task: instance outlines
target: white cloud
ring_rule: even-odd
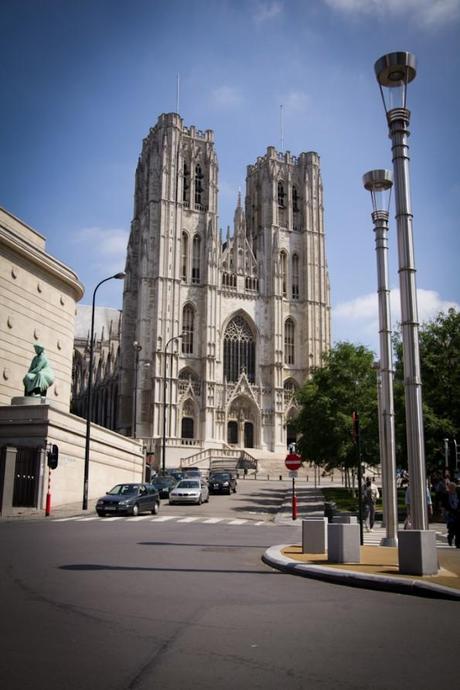
[[[223,85],[213,90],[212,93],[212,99],[215,105],[222,107],[231,107],[239,105],[241,103],[242,99],[241,95],[238,89],[234,87],[226,85]]]
[[[271,1],[273,2],[257,2],[254,14],[254,19],[256,23],[262,23],[271,20],[277,16],[283,11],[283,7],[282,3],[276,0]]]
[[[323,0],[323,2],[333,9],[353,15],[388,16],[393,17],[406,15],[410,13],[418,24],[426,28],[432,28],[448,24],[460,18],[460,0]]]
[[[77,231],[74,236],[74,242],[87,250],[88,261],[93,268],[103,268],[110,272],[115,272],[123,270],[125,264],[127,245],[129,236],[128,231],[121,229],[104,229],[100,227],[88,227]]]
[[[339,303],[333,310],[333,341],[344,340],[349,340],[353,342],[361,342],[377,350],[379,325],[378,318],[378,299],[376,293],[370,293],[356,298],[347,302]],[[450,307],[460,311],[460,304],[455,302],[442,299],[438,293],[432,290],[417,289],[418,314],[419,322],[423,323],[432,319],[440,312],[446,312]],[[392,322],[393,330],[401,319],[399,289],[393,289],[390,294],[390,303]]]

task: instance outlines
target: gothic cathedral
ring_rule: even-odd
[[[243,449],[249,453],[283,453],[296,436],[291,421],[296,412],[294,395],[330,345],[330,295],[323,221],[323,194],[318,155],[314,152],[302,153],[297,157],[268,147],[266,154],[247,167],[246,194],[237,200],[233,232],[222,239],[218,224],[218,164],[212,131],[186,127],[178,114],[163,114],[144,140],[136,172],[134,214],[127,251],[126,274],[123,301],[118,385],[119,407],[117,426],[122,433],[144,439],[149,451],[159,455],[164,437],[171,464],[178,464],[181,458],[212,449]]]

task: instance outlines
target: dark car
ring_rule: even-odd
[[[158,514],[160,503],[158,491],[150,484],[138,483],[125,483],[115,485],[106,495],[98,500],[96,504],[96,511],[99,516],[126,514],[136,516],[140,513],[148,511],[155,515]]]
[[[177,482],[184,478],[184,474],[181,470],[171,469],[166,469],[166,474],[174,478]]]
[[[171,491],[177,483],[177,480],[172,476],[168,474],[164,474],[166,475],[161,475],[154,478],[151,483],[151,486],[155,487],[159,494],[160,498],[168,498]]]
[[[224,472],[220,472],[216,473],[212,473],[209,478],[208,485],[210,493],[236,493],[237,489],[237,481],[234,475]]]

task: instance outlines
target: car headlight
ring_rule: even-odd
[[[124,501],[120,501],[119,504],[121,506],[126,506],[131,502],[128,500],[122,500]]]
[[[223,484],[224,487],[229,486],[229,482],[227,481],[226,480]]]

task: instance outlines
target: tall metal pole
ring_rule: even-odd
[[[169,344],[173,341],[178,339],[182,337],[182,334],[171,337],[166,343],[163,353],[164,362],[163,381],[163,427],[162,450],[162,457],[161,470],[163,475],[165,474],[166,466],[166,420],[167,398],[167,352]]]
[[[97,284],[93,292],[92,301],[91,323],[90,336],[89,367],[88,377],[87,398],[86,421],[85,448],[84,465],[83,496],[82,509],[87,511],[88,505],[88,491],[89,469],[89,462],[90,442],[91,428],[92,388],[93,357],[94,349],[94,333],[95,303],[96,293],[99,287],[104,283],[112,279],[123,279],[126,274],[121,272],[104,279]]]
[[[393,183],[391,172],[386,170],[372,170],[363,176],[364,187],[371,192],[374,209],[372,215],[374,226],[377,267],[377,283],[379,319],[380,362],[378,375],[380,379],[378,387],[379,393],[379,428],[382,463],[382,482],[383,500],[386,535],[380,543],[384,546],[397,546],[397,532],[398,528],[397,515],[394,410],[393,383],[394,374],[392,358],[391,327],[390,294],[388,272],[388,228],[390,192]],[[384,195],[386,203],[378,203],[379,197]]]
[[[387,113],[390,137],[392,144],[398,248],[401,309],[401,324],[405,394],[407,447],[410,488],[410,505],[413,528],[420,530],[428,529],[426,490],[426,477],[423,426],[421,378],[418,335],[418,317],[412,220],[413,219],[410,188],[409,149],[408,142],[410,118],[410,111],[405,108],[394,108]]]
[[[132,432],[133,438],[136,438],[137,428],[137,399],[138,377],[139,354],[143,347],[135,340],[133,344],[135,352],[135,358],[134,381],[134,386],[133,409]]]

